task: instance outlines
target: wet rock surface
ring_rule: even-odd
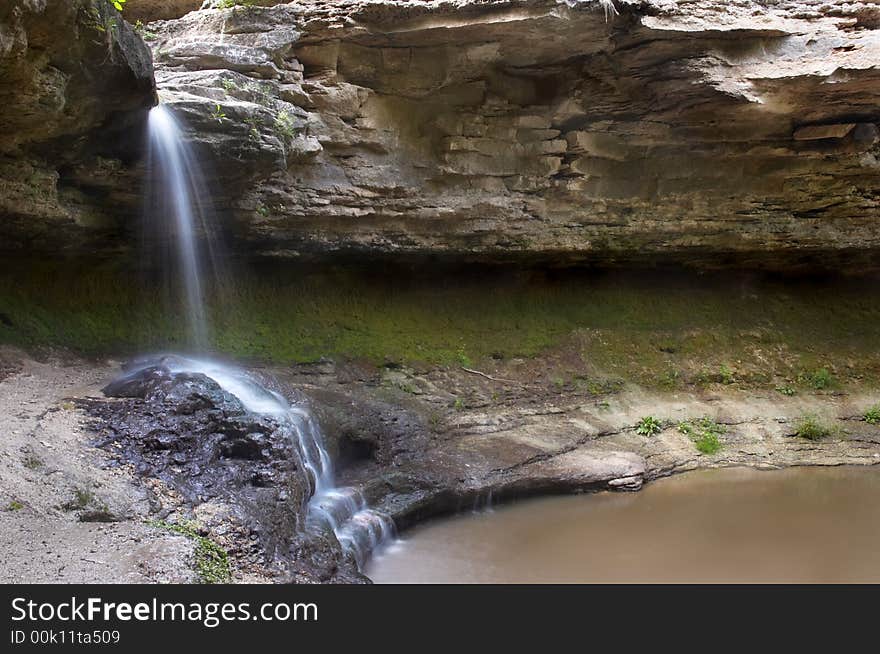
[[[355,567],[342,554],[333,536],[308,530],[305,521],[307,503],[313,491],[289,427],[272,418],[251,413],[239,401],[204,374],[172,372],[160,363],[133,371],[103,389],[110,400],[85,402],[98,434],[95,444],[113,454],[120,463],[132,465],[136,474],[168,490],[154,497],[153,511],[160,520],[171,514],[196,517],[202,529],[227,550],[239,571],[273,575],[277,580],[355,582],[361,579]]]

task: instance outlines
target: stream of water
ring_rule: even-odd
[[[599,494],[532,499],[479,514],[466,514],[424,524],[407,533],[403,544],[372,560],[365,572],[377,583],[470,583],[689,582],[880,582],[880,468],[838,467],[762,471],[740,468],[689,473],[651,483],[638,493],[605,492]]]
[[[150,139],[149,178],[151,182],[148,197],[146,226],[153,232],[153,240],[169,244],[173,256],[159,264],[170,278],[168,286],[183,289],[182,298],[189,343],[195,352],[204,353],[210,349],[211,334],[205,306],[204,290],[207,274],[216,274],[219,266],[212,254],[213,229],[205,180],[196,157],[186,143],[184,129],[170,109],[161,105],[151,110],[148,123]],[[201,373],[214,380],[223,389],[238,398],[248,411],[271,417],[284,425],[295,440],[314,490],[307,509],[309,525],[332,530],[343,548],[352,553],[360,566],[364,565],[371,552],[394,537],[395,529],[390,517],[369,508],[365,499],[357,488],[336,486],[332,463],[318,425],[306,407],[292,405],[281,395],[264,387],[243,370],[198,355],[194,357],[169,357],[164,361],[173,372]]]

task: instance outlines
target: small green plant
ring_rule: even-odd
[[[735,383],[735,378],[733,370],[725,364],[722,364],[719,369],[719,380],[722,384],[729,385]]]
[[[31,470],[37,470],[43,467],[44,463],[39,457],[33,454],[29,454],[25,456],[23,461],[23,465],[27,468]]]
[[[465,409],[465,404],[462,398],[456,398],[453,404],[453,408],[456,410],[460,411]]]
[[[74,497],[61,505],[61,508],[66,511],[72,511],[81,510],[96,502],[95,496],[90,490],[83,488],[77,488],[74,492]]]
[[[870,408],[865,412],[864,417],[865,422],[871,425],[880,425],[880,402]]]
[[[636,427],[636,433],[643,436],[650,437],[655,435],[661,432],[663,428],[661,421],[652,416],[647,416],[640,419]]]
[[[564,389],[566,382],[564,378],[560,377],[554,377],[553,382],[554,386],[560,391]]]
[[[698,451],[704,454],[713,454],[722,449],[722,443],[719,437],[726,432],[725,426],[708,417],[703,417],[698,419],[692,419],[683,421],[678,424],[678,430],[692,439]]]
[[[266,205],[261,203],[255,208],[258,214],[263,217],[268,217],[270,214],[270,210]]]
[[[775,390],[781,394],[785,396],[789,396],[790,397],[796,395],[796,389],[790,385],[786,384],[787,385],[783,385],[777,386]]]
[[[218,123],[222,123],[226,116],[221,105],[216,103],[214,110],[211,115]]]
[[[24,504],[17,500],[13,500],[7,505],[6,510],[9,511],[18,511],[24,508]]]
[[[456,353],[456,357],[460,365],[467,368],[472,366],[472,362],[470,358],[466,352],[463,344],[458,347]]]
[[[706,432],[694,439],[695,448],[702,454],[712,455],[716,453],[722,449],[722,445],[718,435],[716,434]]]
[[[249,8],[254,6],[256,0],[221,0],[217,3],[216,8],[223,9],[228,9],[233,8],[238,6],[243,7]]]
[[[287,111],[281,110],[276,116],[274,126],[277,133],[288,141],[296,135],[296,126],[293,118]]]
[[[659,386],[668,390],[674,390],[678,388],[681,376],[679,370],[670,369],[661,375],[658,380]]]
[[[840,431],[835,427],[824,422],[814,415],[805,415],[798,419],[795,429],[796,435],[807,440],[817,441],[836,434]]]
[[[803,373],[797,378],[800,382],[809,386],[817,390],[823,390],[829,388],[833,383],[833,378],[830,372],[825,368],[820,368],[810,373]]]
[[[111,0],[111,4],[119,11],[123,11],[125,5],[127,0]]]
[[[150,521],[148,525],[185,536],[195,542],[195,561],[196,571],[202,583],[206,584],[227,583],[231,580],[231,573],[228,555],[227,551],[212,540],[199,534],[197,523],[186,521],[178,523],[170,523],[163,521]]]
[[[136,33],[140,35],[143,40],[148,41],[156,40],[158,38],[156,34],[148,30],[145,25],[141,20],[137,20],[133,27]]]
[[[233,91],[238,90],[238,86],[234,80],[230,78],[224,78],[221,80],[221,84],[224,90],[227,94],[231,93]]]

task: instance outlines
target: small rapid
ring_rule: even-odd
[[[396,537],[395,525],[390,516],[369,507],[361,491],[353,487],[337,487],[331,458],[326,448],[320,427],[310,412],[304,407],[292,404],[279,393],[266,388],[245,371],[213,360],[174,356],[163,360],[163,364],[173,373],[200,373],[212,379],[224,390],[239,399],[245,409],[253,413],[270,417],[282,424],[295,440],[305,469],[310,477],[313,492],[306,508],[306,523],[311,528],[331,530],[344,550],[352,554],[359,567],[363,567],[373,552],[393,542]]]

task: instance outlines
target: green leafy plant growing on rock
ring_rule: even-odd
[[[725,426],[708,417],[704,417],[694,420],[688,420],[680,422],[678,426],[678,430],[692,439],[697,450],[703,454],[714,454],[722,449],[722,443],[720,437],[724,434],[726,430]]]
[[[781,394],[788,397],[794,396],[796,393],[796,389],[787,383],[783,385],[777,386],[775,390]]]
[[[216,104],[214,109],[211,115],[218,123],[222,123],[226,116],[221,105],[220,104]]]
[[[795,434],[799,437],[813,441],[817,441],[840,433],[840,429],[821,420],[817,416],[811,415],[804,415],[796,421],[795,430]]]
[[[232,578],[228,555],[227,551],[212,540],[200,534],[196,523],[187,521],[178,523],[170,523],[163,521],[150,521],[148,525],[182,535],[194,541],[195,545],[194,555],[196,571],[201,582],[205,584],[228,583]]]
[[[281,110],[276,116],[274,125],[276,133],[280,136],[289,141],[296,135],[296,126],[293,118],[287,111]]]
[[[880,425],[880,403],[878,403],[869,408],[865,413],[863,417],[864,417],[865,422],[871,425]]]
[[[158,38],[157,34],[147,29],[143,22],[141,20],[137,20],[133,27],[135,32],[139,34],[143,40],[148,41],[152,41]]]
[[[19,511],[24,508],[24,504],[17,500],[13,500],[7,505],[6,510],[11,512],[15,511]]]
[[[122,12],[126,3],[127,0],[111,0],[111,4],[119,11]]]
[[[647,416],[640,419],[636,427],[636,433],[643,436],[650,437],[660,433],[663,428],[662,422],[653,416]]]
[[[722,384],[727,385],[733,384],[735,382],[735,378],[733,370],[728,366],[726,364],[722,364],[719,369],[719,380]]]
[[[250,116],[244,121],[248,126],[248,140],[255,143],[259,143],[261,135],[260,128],[262,123],[259,117],[255,116]]]
[[[223,78],[221,81],[221,85],[226,93],[229,94],[236,90],[238,90],[238,86],[234,80],[230,78]]]

